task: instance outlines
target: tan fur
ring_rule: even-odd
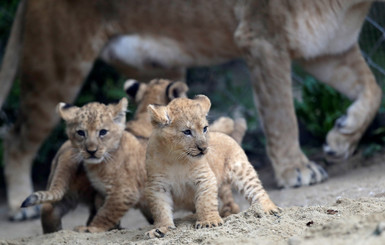
[[[125,115],[127,107],[127,99],[122,99],[119,104],[106,106],[95,102],[86,105],[80,108],[74,106],[66,108],[64,103],[58,104],[58,111],[60,115],[66,122],[66,129],[69,141],[63,145],[58,155],[60,161],[57,165],[48,192],[38,192],[31,195],[26,201],[29,205],[32,197],[33,205],[43,202],[53,202],[62,200],[64,196],[73,193],[67,189],[75,186],[75,193],[86,199],[95,200],[82,190],[95,189],[104,200],[102,205],[86,226],[77,227],[76,230],[84,232],[99,232],[109,230],[117,226],[124,215],[131,207],[145,207],[145,202],[141,199],[146,173],[143,163],[145,149],[133,135],[125,131]],[[88,182],[76,175],[77,169],[82,166],[92,187],[87,186]],[[50,206],[46,205],[43,210],[46,214],[50,212]]]
[[[79,161],[73,161],[74,155],[77,151],[71,145],[70,141],[67,141],[59,150],[52,163],[50,176],[47,191],[43,191],[35,192],[25,200],[22,206],[25,207],[42,203],[41,220],[43,231],[45,233],[55,232],[62,229],[61,218],[70,210],[76,207],[79,201],[85,203],[90,207],[90,215],[87,222],[88,226],[104,201],[104,196],[98,193],[91,184],[86,174],[83,163],[79,163]],[[149,117],[143,113],[142,107],[146,107],[149,103],[166,104],[173,98],[166,94],[166,88],[172,82],[167,80],[155,80],[147,84],[140,84],[140,92],[135,92],[135,98],[131,98],[139,105],[133,120],[126,123],[126,130],[136,137],[133,144],[138,151],[138,153],[142,153],[140,164],[144,170],[144,154],[148,139],[146,137],[151,133],[152,129]],[[169,87],[169,91],[172,91],[175,96],[186,96],[185,92],[189,89],[183,82],[176,82]],[[149,222],[152,223],[151,215],[144,205],[138,205],[142,212]],[[125,90],[132,82],[139,84],[137,81],[127,81],[125,84]],[[127,142],[124,147],[130,147],[130,142]],[[140,184],[143,185],[145,179],[140,179]],[[117,227],[118,223],[113,228]]]
[[[206,96],[200,95],[194,99],[178,98],[172,101],[166,106],[149,105],[148,108],[154,128],[148,144],[146,155],[146,166],[148,178],[145,190],[145,196],[153,215],[155,228],[146,234],[150,237],[162,237],[170,228],[174,227],[172,212],[179,209],[195,211],[197,216],[195,227],[199,228],[221,226],[223,222],[218,211],[218,191],[222,186],[230,183],[240,191],[251,204],[259,203],[266,213],[275,213],[279,210],[265,192],[256,173],[243,150],[235,140],[225,134],[217,132],[209,132],[206,117],[211,105],[210,101]]]
[[[236,118],[235,121],[233,119],[226,117],[220,117],[210,125],[210,131],[215,132],[221,132],[230,136],[239,144],[241,144],[247,128],[247,124],[245,119],[243,118]]]
[[[93,219],[98,210],[104,204],[104,195],[96,190],[88,178],[82,161],[74,161],[79,150],[71,145],[71,141],[67,141],[61,146],[52,163],[50,176],[47,191],[42,191],[36,192],[31,195],[23,202],[22,206],[25,207],[42,203],[41,220],[44,233],[48,233],[55,232],[62,229],[61,218],[70,210],[75,208],[79,202],[87,204],[90,210],[90,214],[87,223],[88,226]],[[181,82],[172,82],[168,80],[156,79],[147,84],[140,84],[136,81],[132,80],[128,80],[124,86],[131,99],[136,101],[138,107],[133,120],[126,123],[126,130],[138,139],[133,141],[134,149],[139,149],[139,153],[144,153],[145,149],[147,145],[148,137],[151,133],[152,129],[151,121],[146,108],[150,103],[165,105],[170,101],[176,97],[186,97],[186,93],[188,89],[187,85]],[[239,212],[239,207],[235,202],[232,195],[230,186],[224,185],[219,194],[223,204],[221,210],[221,216],[224,217]],[[243,135],[245,131],[245,125],[235,126],[232,119],[224,117],[214,122],[217,131],[225,131],[229,134],[234,134],[239,132]],[[150,213],[145,205],[138,205],[144,215],[151,224],[153,221]],[[130,87],[134,87],[138,86],[137,90],[129,92]],[[143,160],[139,165],[144,165],[144,155],[138,161]],[[140,185],[143,186],[145,179],[139,179]],[[130,147],[130,142],[127,142],[124,147]],[[117,223],[113,228],[118,227]]]
[[[127,123],[126,130],[141,138],[147,146],[148,137],[149,139],[153,128],[151,124],[150,116],[147,111],[148,104],[166,105],[173,99],[177,97],[179,98],[187,97],[186,93],[188,89],[187,84],[180,82],[173,82],[163,79],[154,79],[148,84],[141,83],[135,96],[132,100],[135,100],[138,105],[135,115],[134,120]],[[230,136],[236,140],[240,145],[247,129],[245,118],[237,118],[235,121],[227,117],[221,117],[213,122],[210,126],[212,132],[221,132]],[[230,185],[223,185],[219,192],[219,197],[222,202],[220,213],[221,217],[226,217],[232,214],[238,213],[240,210],[233,197]],[[130,80],[124,84],[126,91],[128,86],[136,81]]]
[[[62,118],[66,121],[67,127],[67,133],[73,146],[78,152],[73,158],[80,158],[84,164],[88,179],[90,180],[91,184],[104,198],[104,202],[88,226],[82,226],[77,228],[78,231],[96,232],[105,231],[114,228],[119,222],[129,208],[136,206],[143,207],[145,203],[141,196],[146,173],[143,164],[144,147],[140,143],[133,135],[125,131],[125,113],[127,106],[127,99],[122,99],[118,105],[105,106],[98,103],[90,103],[80,109],[71,107],[67,109],[59,108],[59,112]],[[79,130],[84,130],[84,133],[79,134]]]
[[[87,176],[84,168],[84,164],[72,160],[76,151],[72,146],[70,141],[66,141],[60,148],[52,162],[50,176],[48,182],[47,191],[43,191],[35,192],[32,196],[38,197],[34,203],[29,203],[31,206],[42,202],[41,215],[41,222],[43,233],[51,233],[62,229],[62,225],[61,218],[69,212],[70,210],[75,208],[79,202],[85,203],[89,208],[89,217],[87,221],[87,226],[92,221],[97,211],[102,205],[104,201],[104,197],[93,188]]]
[[[127,123],[126,130],[141,138],[146,144],[151,134],[153,127],[152,128],[150,117],[147,111],[148,104],[167,105],[173,98],[187,97],[186,93],[188,89],[187,84],[180,82],[173,82],[163,79],[154,79],[148,84],[141,83],[135,96],[132,100],[135,100],[138,105],[135,115],[134,120]],[[210,126],[213,132],[221,132],[233,137],[240,145],[247,129],[247,126],[244,118],[237,118],[235,121],[227,117],[221,117],[213,122]],[[222,202],[220,213],[221,217],[226,217],[232,214],[238,213],[240,210],[233,197],[230,185],[223,185],[219,192],[219,197]],[[129,84],[135,83],[135,81],[131,80],[128,80],[125,85],[126,91]]]
[[[141,136],[145,138],[149,137],[152,131],[152,127],[149,116],[147,112],[147,105],[155,103],[161,105],[167,105],[171,100],[175,98],[175,95],[179,97],[187,97],[188,88],[186,84],[182,82],[171,82],[170,80],[162,79],[152,79],[148,84],[140,83],[134,80],[130,80],[125,83],[125,89],[128,94],[127,88],[135,82],[139,88],[134,98],[130,98],[137,104],[136,114],[135,112],[134,120],[128,122],[126,127],[128,131],[132,133],[137,136]],[[167,94],[168,91],[172,94]]]
[[[292,101],[290,72],[292,60],[300,61],[308,72],[347,95],[353,100],[353,104],[328,135],[326,152],[339,157],[349,156],[378,109],[381,98],[381,91],[358,49],[357,40],[361,26],[372,1],[358,0],[297,0],[287,1],[237,0],[183,1],[153,0],[111,1],[104,0],[90,1],[82,0],[53,2],[49,0],[31,1],[22,0],[7,49],[0,76],[2,87],[9,88],[16,71],[16,63],[21,72],[21,103],[20,116],[5,140],[4,164],[10,215],[14,218],[19,217],[18,208],[23,197],[32,192],[30,173],[31,163],[41,143],[47,136],[58,120],[53,111],[58,101],[73,102],[94,61],[98,56],[113,64],[122,64],[141,69],[162,68],[172,72],[188,66],[215,64],[236,58],[244,58],[249,66],[256,103],[267,139],[267,150],[274,168],[277,185],[284,187],[300,186],[318,183],[328,178],[326,172],[304,155],[299,146],[297,124]],[[0,102],[4,101],[8,88],[0,93]]]

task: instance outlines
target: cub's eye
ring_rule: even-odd
[[[208,128],[208,126],[206,126],[203,128],[203,132],[206,133]]]
[[[106,135],[108,131],[105,129],[103,129],[99,131],[99,136],[103,136]]]
[[[83,130],[77,130],[76,133],[80,136],[84,137],[85,135],[85,131]]]
[[[192,135],[191,129],[190,131],[189,129],[187,130],[181,131],[186,135]]]

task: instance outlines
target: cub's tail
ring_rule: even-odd
[[[12,84],[15,78],[19,65],[20,58],[21,54],[22,44],[22,28],[25,10],[26,0],[22,0],[19,4],[16,15],[12,27],[10,37],[7,44],[1,67],[0,74],[0,109],[3,104],[8,94]]]
[[[241,117],[240,118],[236,118],[234,121],[234,129],[232,133],[229,135],[240,145],[241,145],[244,137],[247,130],[247,123],[245,118]]]
[[[216,120],[211,124],[210,125],[210,131],[215,132],[220,132],[226,134],[230,136],[240,145],[242,144],[242,141],[247,130],[247,124],[245,119],[241,117],[234,120],[228,117],[220,117],[220,118]]]

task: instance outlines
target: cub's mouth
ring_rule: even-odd
[[[97,164],[101,163],[104,159],[104,157],[102,157],[98,158],[94,156],[90,156],[90,157],[83,159],[84,162],[88,164]]]
[[[188,153],[187,154],[191,157],[195,158],[199,158],[205,155],[205,152],[200,152],[196,154]]]

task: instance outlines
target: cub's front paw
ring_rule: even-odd
[[[194,227],[197,229],[204,228],[208,228],[222,226],[223,224],[223,220],[218,216],[219,217],[214,217],[209,219],[203,220],[198,220],[195,225]]]
[[[95,233],[104,232],[107,230],[99,227],[91,226],[78,226],[74,228],[74,232],[75,231],[83,233]]]
[[[287,188],[290,187],[297,187],[306,186],[319,183],[327,179],[328,175],[326,171],[319,165],[313,162],[308,162],[298,167],[289,167],[283,171],[281,175],[277,177],[278,186]]]
[[[283,211],[282,210],[282,209],[278,207],[269,199],[261,203],[262,208],[264,212],[264,213],[272,215],[276,215]]]
[[[171,226],[167,227],[161,227],[150,230],[151,231],[146,232],[145,236],[150,239],[153,238],[163,238],[168,231],[172,229],[176,229],[176,227],[174,226]]]

